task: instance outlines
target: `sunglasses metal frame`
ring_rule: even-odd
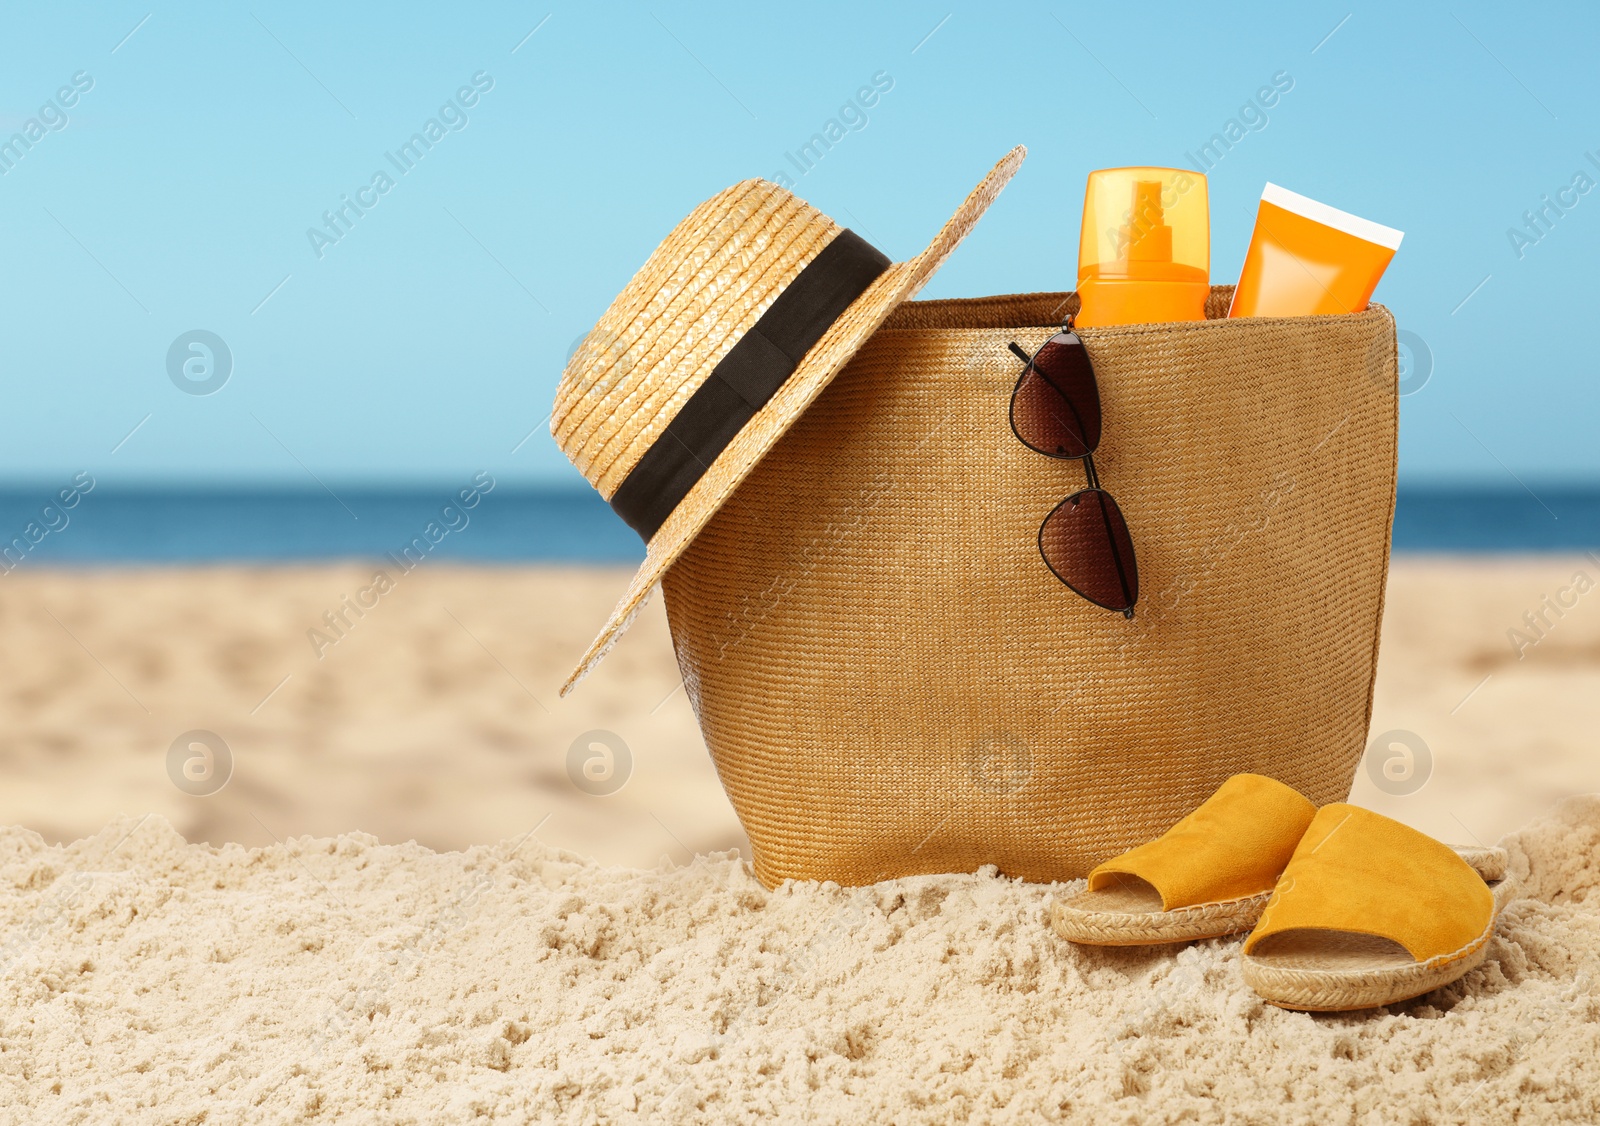
[[[1013,388],[1008,411],[1008,418],[1013,434],[1022,445],[1033,451],[1058,460],[1082,461],[1086,473],[1087,487],[1069,495],[1051,509],[1040,525],[1037,542],[1041,557],[1052,574],[1072,591],[1096,606],[1121,613],[1125,619],[1133,619],[1137,596],[1130,589],[1128,577],[1106,507],[1107,502],[1116,509],[1126,530],[1126,522],[1113,496],[1101,486],[1092,456],[1098,442],[1076,455],[1044,450],[1027,441],[1017,429],[1015,415],[1016,396],[1031,370],[1053,388],[1077,420],[1080,433],[1087,432],[1081,414],[1069,395],[1034,364],[1034,357],[1012,340],[1007,346],[1025,365]],[[1069,581],[1052,563],[1044,547],[1044,533],[1052,518],[1067,504],[1075,506],[1090,492],[1102,498],[1101,511],[1112,556],[1126,605],[1109,605],[1091,596]],[[1073,318],[1068,317],[1057,335],[1070,334],[1083,345],[1073,329]],[[1127,536],[1130,553],[1132,549],[1131,531]],[[1131,563],[1137,567],[1136,558]]]

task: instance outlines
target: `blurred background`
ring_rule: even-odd
[[[1378,294],[1401,326],[1401,487],[1373,735],[1355,799],[1448,839],[1492,841],[1566,793],[1600,789],[1600,593],[1600,454],[1592,321],[1600,230],[1600,9],[1556,3],[1531,24],[1499,5],[1231,5],[1224,17],[1189,6],[818,4],[340,6],[266,2],[245,6],[78,4],[4,13],[8,60],[0,79],[0,234],[4,241],[0,472],[0,817],[60,841],[91,833],[117,812],[161,812],[191,839],[248,844],[355,829],[447,848],[526,833],[607,861],[642,865],[742,843],[680,686],[659,605],[568,701],[555,690],[623,587],[641,546],[569,466],[547,434],[550,401],[566,356],[663,235],[701,199],[753,174],[780,181],[899,259],[917,252],[991,163],[1017,142],[1031,150],[1021,173],[923,296],[1071,289],[1086,172],[1130,163],[1198,167],[1210,177],[1214,282],[1236,277],[1267,180],[1407,232]]]

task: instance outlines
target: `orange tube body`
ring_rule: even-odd
[[[1333,208],[1269,183],[1260,203],[1255,228],[1228,316],[1292,316],[1353,313],[1364,310],[1403,236],[1401,232]]]

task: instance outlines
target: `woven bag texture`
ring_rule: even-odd
[[[1133,621],[1082,600],[1046,569],[1035,542],[1044,515],[1086,480],[1080,464],[1043,457],[1020,444],[1008,425],[1009,392],[1021,369],[1006,341],[1037,349],[1077,302],[1065,293],[908,303],[896,312],[773,448],[667,573],[662,586],[679,665],[721,779],[754,847],[754,871],[769,887],[788,877],[857,885],[910,874],[997,868],[1036,882],[1079,878],[1098,862],[1162,833],[1231,775],[1246,770],[1283,780],[1319,805],[1346,798],[1367,736],[1393,513],[1398,409],[1395,322],[1383,306],[1339,317],[1225,319],[1232,287],[1213,287],[1206,322],[1083,329],[1103,398],[1104,434],[1095,458],[1102,484],[1121,504],[1136,546],[1141,592]]]

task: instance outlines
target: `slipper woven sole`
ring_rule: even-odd
[[[1508,867],[1508,855],[1503,848],[1484,846],[1450,846],[1488,883],[1493,884],[1506,878]]]
[[[1051,922],[1057,935],[1079,944],[1109,946],[1152,945],[1220,937],[1249,930],[1255,925],[1271,896],[1271,891],[1236,900],[1208,903],[1166,911],[1119,911],[1105,907],[1086,909],[1074,905],[1078,900],[1058,901],[1052,905]],[[1113,893],[1094,893],[1093,902],[1105,904]]]
[[[1490,886],[1494,894],[1494,914],[1478,937],[1456,950],[1418,963],[1389,940],[1341,931],[1308,931],[1267,954],[1241,954],[1240,964],[1244,981],[1263,999],[1279,1008],[1320,1012],[1348,1011],[1388,1005],[1415,998],[1461,978],[1484,962],[1497,920],[1514,893],[1513,881],[1503,879]]]

